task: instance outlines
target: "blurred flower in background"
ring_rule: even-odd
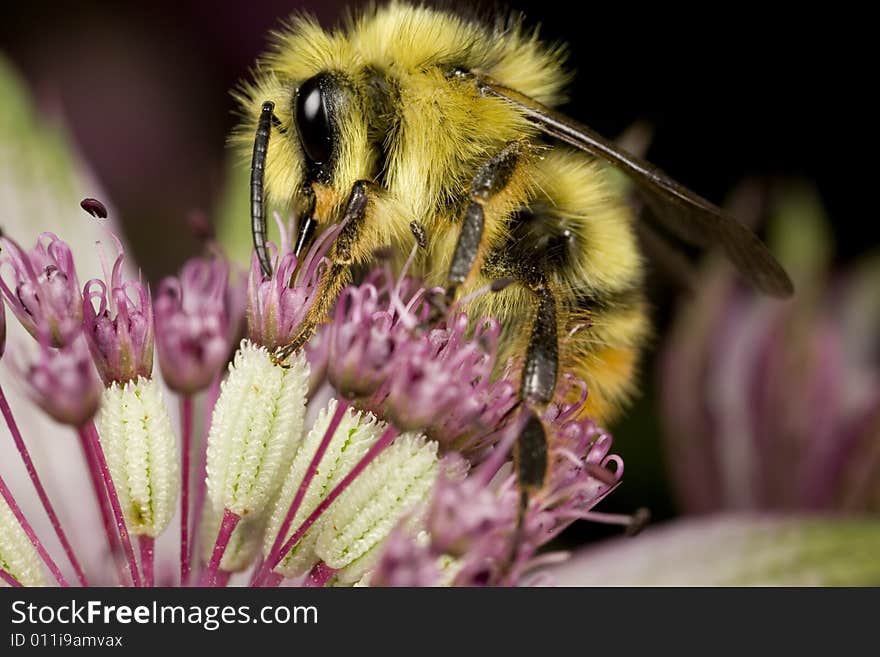
[[[835,276],[831,267],[834,249],[831,225],[814,190],[804,182],[773,185],[745,184],[732,202],[734,216],[767,216],[770,244],[795,281],[795,298],[783,303],[757,295],[739,281],[726,263],[712,260],[702,268],[692,295],[681,300],[671,329],[662,346],[657,377],[668,467],[679,507],[688,517],[651,528],[634,540],[613,540],[584,551],[551,572],[555,582],[582,585],[847,585],[880,583],[880,435],[880,252],[871,255]]]
[[[683,303],[664,348],[659,375],[666,443],[673,484],[682,510],[693,514],[730,509],[880,511],[880,252],[835,276],[830,270],[834,236],[815,192],[803,184],[777,190],[771,209],[769,226],[772,244],[795,281],[797,295],[785,304],[759,297],[743,287],[720,262],[708,265],[694,298]]]

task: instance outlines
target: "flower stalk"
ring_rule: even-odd
[[[212,552],[211,558],[207,568],[203,575],[201,582],[201,586],[217,586],[218,582],[217,577],[223,557],[233,533],[241,520],[241,516],[233,512],[228,509],[224,509],[222,521]]]
[[[70,543],[53,506],[47,494],[13,415],[7,399],[0,385],[0,407],[8,428],[42,505],[46,513],[81,586],[86,587],[88,583],[82,567]]]
[[[147,535],[143,535],[138,538],[144,587],[155,587],[154,556],[154,545],[155,539],[151,536]]]
[[[200,538],[200,530],[204,514],[204,509],[207,491],[207,451],[205,447],[211,424],[212,413],[220,394],[222,372],[217,372],[207,392],[207,397],[205,405],[204,432],[202,439],[196,479],[197,484],[191,524],[189,548],[187,557],[189,568],[187,579],[180,583],[184,586],[188,585],[192,576],[192,566],[195,562],[195,556],[198,549]]]
[[[180,529],[180,579],[181,585],[185,585],[189,580],[191,567],[191,557],[189,527],[190,517],[190,486],[193,424],[193,397],[188,394],[183,394],[180,399],[182,440],[181,445],[181,506]]]
[[[311,570],[305,580],[303,585],[307,588],[318,588],[323,587],[336,575],[337,571],[320,560]]]
[[[89,477],[101,518],[102,525],[107,542],[110,557],[113,561],[117,568],[120,582],[126,581],[125,565],[120,558],[122,551],[122,546],[116,529],[112,511],[92,444],[89,438],[89,428],[85,424],[76,430]]]
[[[298,511],[328,447],[345,415],[349,408],[349,403],[341,401],[336,404],[335,411],[321,441],[318,446],[282,523],[268,556],[264,561],[255,578],[255,585],[259,586],[267,573],[275,568],[283,557],[289,551],[290,545],[285,551],[281,546],[283,539],[290,527]],[[304,531],[297,536],[298,541]],[[294,541],[291,546],[297,542]]]
[[[302,538],[315,522],[351,484],[376,457],[398,437],[399,431],[393,427],[388,427],[379,439],[358,462],[354,467],[321,502],[277,552],[274,559],[266,559],[270,564],[270,569],[277,567],[284,555],[288,553]],[[283,536],[289,528],[289,522],[288,527],[279,533],[279,537]],[[288,517],[293,518],[295,512]]]
[[[81,437],[88,445],[95,459],[95,464],[99,473],[108,496],[117,532],[127,561],[132,583],[136,587],[142,586],[142,581],[139,573],[131,538],[128,531],[118,493],[112,477],[108,463],[96,429],[92,421],[81,429]]]
[[[20,582],[13,576],[0,566],[0,579],[10,586],[14,588],[20,588],[24,585]]]

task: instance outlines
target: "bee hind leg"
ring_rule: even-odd
[[[516,524],[507,561],[502,567],[503,576],[507,576],[516,564],[525,528],[525,522],[531,496],[543,487],[547,475],[548,463],[548,438],[540,414],[554,396],[558,371],[558,342],[555,298],[545,282],[529,285],[535,295],[536,310],[527,349],[520,390],[521,407],[525,417],[525,421],[514,446],[514,463],[520,495]]]
[[[543,281],[531,287],[536,299],[536,311],[527,348],[520,389],[520,397],[529,416],[516,444],[517,471],[520,487],[525,490],[534,490],[543,486],[547,467],[547,441],[545,431],[537,415],[553,398],[556,386],[559,362],[556,308],[555,297]]]

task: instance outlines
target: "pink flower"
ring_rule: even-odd
[[[593,512],[594,506],[616,487],[624,472],[621,458],[609,453],[612,439],[589,420],[563,420],[572,409],[565,409],[551,420],[551,458],[547,480],[543,488],[529,496],[524,509],[514,473],[500,474],[506,454],[519,429],[516,422],[511,424],[492,455],[481,465],[464,476],[467,465],[453,454],[447,457],[445,471],[436,485],[425,519],[425,540],[410,536],[405,522],[396,529],[378,566],[372,585],[414,586],[435,573],[434,586],[444,581],[461,586],[514,585],[523,583],[527,575],[548,558],[537,551],[577,519],[592,519],[635,527],[644,520],[641,514],[631,517],[606,516]],[[438,567],[444,563],[445,573]]]
[[[327,265],[325,256],[340,228],[338,225],[326,229],[317,239],[303,258],[299,258],[293,253],[291,240],[292,228],[285,228],[279,220],[282,233],[281,248],[269,245],[275,260],[272,276],[265,278],[256,255],[253,256],[248,283],[247,319],[249,336],[252,341],[273,351],[290,343],[295,338],[309,307],[314,302],[321,277]]]
[[[232,346],[231,320],[234,312],[229,306],[230,301],[229,266],[223,258],[193,258],[185,264],[179,278],[169,276],[160,283],[154,306],[159,364],[165,381],[172,389],[189,394],[205,389],[227,363]]]
[[[83,290],[82,305],[85,336],[102,380],[108,386],[115,382],[122,383],[142,377],[150,378],[152,373],[154,333],[153,312],[149,290],[141,281],[122,281],[124,252],[120,242],[114,238],[119,254],[109,275],[104,271],[108,282],[97,279],[88,280]],[[95,299],[99,305],[95,309]]]
[[[78,333],[82,317],[82,311],[79,294],[79,284],[70,247],[53,233],[45,232],[38,237],[35,247],[29,251],[25,251],[12,239],[6,236],[0,237],[0,290],[13,312],[25,328],[36,338],[42,335],[48,335],[53,346],[60,346]],[[11,274],[8,282],[2,274],[4,270]]]
[[[41,408],[58,422],[74,427],[81,427],[95,415],[99,406],[102,387],[96,373],[94,364],[83,337],[77,336],[66,345],[57,349],[52,347],[45,341],[40,341],[40,355],[39,360],[27,367],[24,373],[24,377],[28,384],[30,395]]]
[[[321,333],[321,349],[326,352],[326,376],[330,383],[345,396],[355,399],[402,430],[421,429],[440,443],[442,449],[458,451],[476,459],[498,440],[499,434],[517,403],[516,387],[505,371],[496,381],[499,323],[489,319],[476,322],[476,329],[471,332],[472,320],[462,311],[428,329],[424,325],[432,313],[426,291],[415,278],[395,279],[388,269],[376,269],[360,286],[351,286],[342,293],[334,311],[333,320]]]

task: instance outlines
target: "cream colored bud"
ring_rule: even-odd
[[[122,385],[114,383],[104,391],[97,423],[101,442],[120,501],[128,530],[132,535],[156,537],[167,527],[175,511],[180,488],[180,479],[177,444],[170,417],[164,403],[160,384],[153,380],[141,377]]]
[[[233,361],[214,410],[207,446],[207,482],[208,498],[218,514],[225,508],[243,518],[261,515],[279,491],[302,436],[309,371],[308,363],[302,353],[295,355],[288,366],[283,367],[274,363],[266,349],[244,340]]]
[[[32,587],[46,585],[45,575],[40,558],[12,511],[0,496],[0,567],[24,586]],[[9,586],[4,581],[0,579],[0,587]]]
[[[330,508],[321,529],[315,549],[316,555],[330,567],[339,570],[335,577],[339,583],[354,583],[373,567],[381,552],[380,547],[398,522],[425,502],[434,486],[438,470],[437,443],[415,434],[403,434],[379,454],[342,494]]]
[[[385,427],[371,414],[358,412],[348,409],[345,413],[331,440],[290,527],[285,540],[291,536],[325,497],[352,469],[381,435]],[[276,501],[269,523],[264,543],[264,555],[268,555],[313,457],[328,428],[337,407],[338,402],[333,398],[319,415],[300,448],[289,471],[280,495]],[[305,574],[319,559],[313,549],[325,517],[325,512],[285,557],[274,571],[289,577]]]

